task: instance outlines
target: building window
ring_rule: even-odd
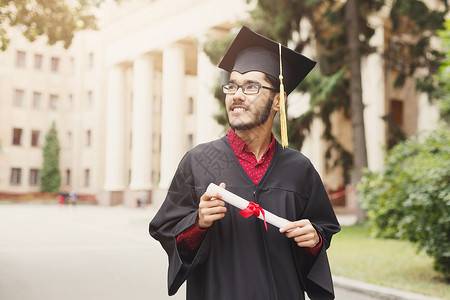
[[[20,185],[21,183],[21,168],[13,168],[11,169],[11,173],[10,184],[13,185]]]
[[[187,106],[188,110],[187,113],[189,114],[193,114],[194,112],[194,101],[193,97],[189,97],[188,102],[188,108]]]
[[[39,170],[37,169],[30,169],[29,178],[29,185],[34,186],[39,185],[40,182],[39,177]]]
[[[89,53],[88,62],[88,68],[91,69],[93,68],[94,64],[94,55],[91,51],[91,53]]]
[[[26,64],[26,53],[22,51],[17,51],[16,60],[16,67],[21,68],[25,68]]]
[[[34,68],[37,70],[41,70],[42,68],[43,56],[40,54],[35,54],[34,59]]]
[[[161,112],[161,96],[154,96],[153,99],[153,113],[158,114]]]
[[[93,93],[92,91],[88,91],[87,94],[87,106],[90,110],[93,106]]]
[[[403,123],[403,112],[404,108],[403,105],[403,101],[399,100],[391,100],[391,108],[392,122],[396,125],[402,127]]]
[[[55,57],[52,57],[51,60],[51,71],[54,72],[58,72],[59,70],[59,58]]]
[[[84,176],[84,185],[85,187],[89,187],[90,183],[90,171],[89,169],[85,169]]]
[[[34,147],[39,147],[39,138],[40,132],[36,130],[34,130],[32,131],[31,140],[31,146]]]
[[[188,137],[188,149],[192,149],[194,145],[194,139],[193,134],[189,134]]]
[[[69,131],[68,130],[66,137],[66,147],[69,149],[73,148],[72,147],[72,133]]]
[[[50,95],[50,101],[49,105],[50,109],[55,110],[59,109],[58,108],[58,96],[56,95]]]
[[[68,99],[68,103],[67,107],[68,111],[72,111],[73,109],[73,95],[71,94],[69,94]]]
[[[20,128],[13,128],[13,139],[12,144],[15,145],[19,146],[21,145],[22,129]]]
[[[92,138],[91,130],[87,130],[86,133],[86,146],[91,146]]]
[[[155,153],[156,152],[160,150],[160,136],[158,134],[154,133],[153,132],[152,139],[152,149]]]
[[[129,149],[132,149],[133,141],[133,132],[130,132],[130,137],[129,141],[130,141],[129,145]]]
[[[69,186],[71,185],[71,171],[72,170],[68,169],[66,171],[66,185]]]
[[[70,73],[73,74],[75,73],[75,60],[72,56],[70,59]]]
[[[387,148],[390,149],[398,143],[406,139],[406,134],[403,130],[404,120],[404,101],[397,99],[391,99],[389,106],[390,111],[389,114],[389,119],[387,137]]]
[[[40,92],[33,92],[33,102],[32,104],[33,108],[38,109],[41,107],[41,103],[42,95]]]
[[[14,95],[14,97],[13,102],[15,106],[23,106],[24,102],[25,91],[18,89],[16,89]]]

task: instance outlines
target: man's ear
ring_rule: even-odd
[[[274,96],[274,100],[272,105],[272,109],[275,111],[280,111],[280,93],[278,93]],[[285,92],[284,95],[285,93],[285,100],[287,96]]]

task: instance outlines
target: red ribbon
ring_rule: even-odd
[[[244,209],[238,212],[244,217],[247,218],[253,215],[257,217],[261,214],[263,215],[264,224],[267,232],[267,224],[265,218],[265,213],[263,209],[257,204],[253,202],[249,202],[248,206]]]

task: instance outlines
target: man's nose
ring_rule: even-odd
[[[245,95],[243,91],[244,88],[240,86],[237,89],[236,93],[234,94],[234,98],[240,99],[244,99],[245,101]]]

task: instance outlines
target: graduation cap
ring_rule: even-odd
[[[308,58],[303,55],[253,31],[244,25],[239,32],[221,61],[219,67],[229,72],[236,71],[242,74],[251,71],[259,71],[271,76],[271,77],[280,79],[280,93],[281,99],[280,103],[281,133],[283,148],[288,146],[287,136],[285,106],[284,91],[288,96],[315,66],[316,62]]]

